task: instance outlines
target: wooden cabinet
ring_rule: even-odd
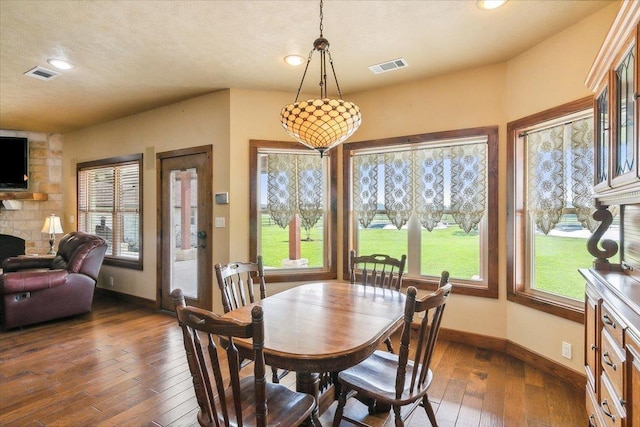
[[[622,0],[619,12],[589,73],[586,84],[594,93],[594,186],[597,210],[592,217],[601,222],[587,243],[588,251],[595,257],[592,268],[579,270],[587,281],[585,304],[585,336],[586,406],[591,426],[640,427],[640,144],[640,104],[638,100],[640,89],[639,57],[640,49],[640,0]],[[613,220],[611,211],[606,208],[611,205],[619,205],[619,244],[611,240],[602,240]],[[617,254],[620,249],[620,263],[610,263],[609,259]]]
[[[599,201],[605,205],[625,203],[626,198],[640,195],[640,150],[638,144],[640,137],[640,106],[638,101],[639,85],[638,81],[639,57],[638,35],[640,31],[640,1],[623,1],[618,15],[588,75],[586,85],[594,92],[595,136],[595,150],[594,154],[595,168],[594,185]]]
[[[612,426],[623,427],[640,426],[640,338],[640,283],[635,278],[620,271],[609,271],[599,272],[593,269],[584,269],[580,271],[587,281],[586,288],[585,321],[585,368],[587,376],[586,395],[586,406],[591,426]]]

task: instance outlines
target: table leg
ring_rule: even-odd
[[[319,390],[320,378],[318,373],[314,373],[296,372],[296,391],[303,392],[312,395],[316,401],[316,405],[308,422],[302,425],[307,425],[321,427],[321,424],[319,420]]]

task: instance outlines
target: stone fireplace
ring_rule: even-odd
[[[7,136],[27,137],[29,141],[29,187],[26,193],[37,193],[38,197],[8,200],[6,204],[0,205],[0,234],[15,236],[25,240],[25,254],[46,254],[49,249],[49,235],[41,233],[42,226],[46,217],[54,213],[63,219],[64,213],[62,207],[62,135],[31,132],[0,130],[0,135]],[[0,193],[6,199],[12,197],[6,193]],[[55,236],[57,241],[63,236]],[[0,145],[0,156],[3,149]]]

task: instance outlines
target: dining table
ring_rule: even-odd
[[[225,314],[224,316],[246,322],[251,320],[251,308],[256,305],[262,306],[264,319],[264,361],[269,365],[296,373],[296,389],[314,396],[317,403],[309,424],[319,426],[320,375],[337,372],[357,364],[372,354],[382,342],[402,325],[406,297],[399,291],[339,282],[318,282],[296,286]],[[242,357],[252,359],[252,340],[235,339],[235,343]]]

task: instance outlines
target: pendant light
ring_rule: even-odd
[[[297,141],[310,148],[317,150],[322,157],[325,152],[345,141],[358,129],[361,123],[361,115],[359,107],[354,103],[343,100],[329,49],[329,41],[323,37],[323,1],[320,0],[320,37],[314,41],[313,48],[309,54],[302,78],[294,103],[287,105],[282,109],[280,117],[282,126]],[[310,62],[315,51],[320,53],[320,98],[297,102],[299,97]],[[328,98],[327,93],[327,57],[336,85],[339,98]]]

